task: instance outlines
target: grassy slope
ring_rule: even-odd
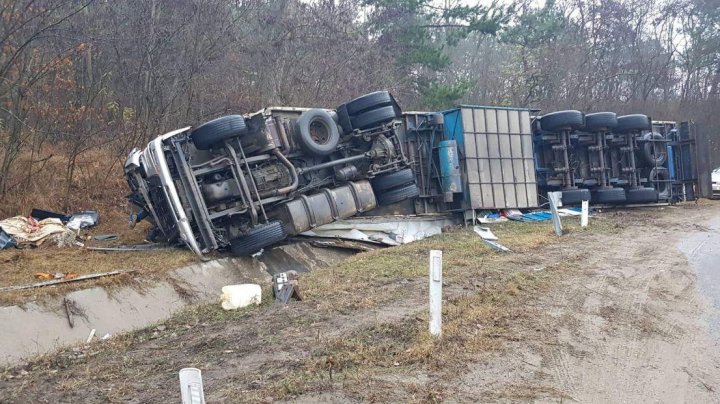
[[[6,385],[0,388],[0,397],[18,396],[123,401],[135,396],[149,402],[174,392],[177,368],[196,365],[206,372],[206,389],[214,400],[232,400],[240,390],[246,400],[256,401],[327,392],[364,400],[411,399],[434,400],[449,396],[443,381],[451,380],[468,362],[502,347],[504,339],[521,337],[510,333],[510,326],[528,315],[522,303],[553,283],[559,274],[575,266],[582,253],[561,246],[569,241],[579,242],[597,232],[613,232],[622,227],[621,221],[610,217],[594,220],[591,232],[579,228],[573,218],[565,221],[570,237],[556,238],[549,223],[508,223],[492,226],[502,243],[516,252],[502,255],[488,248],[467,228],[396,248],[359,254],[334,267],[319,269],[300,278],[306,301],[283,308],[271,304],[267,298],[261,307],[226,313],[216,305],[192,307],[159,327],[152,327],[106,341],[40,358],[22,367],[5,370]],[[427,335],[426,296],[427,250],[444,250],[444,280],[447,285],[443,337],[435,340]],[[241,368],[249,357],[259,356],[260,368],[247,372]],[[437,383],[412,383],[412,377],[430,375]],[[394,308],[404,307],[408,315],[392,317]],[[148,384],[168,388],[147,389]]]

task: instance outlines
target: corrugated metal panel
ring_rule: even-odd
[[[536,207],[538,200],[533,155],[532,133],[530,127],[530,114],[528,109],[500,107],[462,106],[458,109],[445,112],[446,136],[457,141],[463,170],[462,174],[466,189],[465,200],[465,209],[495,209]]]

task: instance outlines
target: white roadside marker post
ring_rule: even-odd
[[[182,404],[205,404],[204,392],[201,371],[196,368],[184,368],[179,371],[179,378],[181,390],[181,399]]]
[[[582,201],[581,214],[581,227],[584,227],[583,228],[588,226],[589,214],[589,201],[585,200]]]
[[[438,250],[430,250],[429,259],[429,330],[430,334],[436,337],[440,337],[442,332],[442,251]]]

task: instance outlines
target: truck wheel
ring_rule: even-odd
[[[559,111],[546,114],[540,118],[540,125],[542,129],[547,131],[574,130],[582,128],[584,124],[584,119],[583,115],[580,111],[572,110],[565,111]]]
[[[389,190],[393,188],[400,187],[416,183],[414,171],[408,168],[396,172],[380,175],[373,179],[372,182],[373,188],[376,194]]]
[[[387,191],[376,195],[378,199],[378,203],[383,206],[391,205],[408,199],[414,198],[419,196],[420,194],[419,190],[416,184],[412,184],[403,187]]]
[[[667,160],[667,147],[664,136],[658,133],[648,133],[643,136],[644,143],[641,149],[641,156],[651,167],[661,166],[665,164]]]
[[[238,114],[221,117],[203,124],[192,130],[190,136],[193,143],[197,149],[203,150],[207,150],[220,143],[228,139],[248,133],[247,128],[244,118]]]
[[[617,125],[617,117],[615,113],[611,112],[599,112],[585,115],[585,124],[584,129],[590,132],[605,131],[614,129]]]
[[[654,203],[658,201],[658,192],[654,188],[646,187],[639,187],[637,188],[631,188],[626,190],[626,201],[628,204],[641,203]]]
[[[345,104],[348,115],[352,116],[373,109],[385,106],[393,105],[395,101],[391,94],[387,91],[378,91],[376,92],[370,93],[357,98],[350,101]]]
[[[570,205],[575,205],[580,204],[584,200],[591,201],[591,192],[587,189],[571,189],[562,191],[562,202],[563,206]]]
[[[300,144],[308,153],[320,156],[325,156],[333,153],[336,149],[340,139],[339,131],[336,123],[328,112],[320,109],[312,109],[302,113],[296,122],[296,127]]]
[[[668,182],[669,177],[668,170],[663,167],[654,167],[650,172],[648,176],[648,181],[651,182],[659,194],[659,197],[667,197],[668,189]]]
[[[257,252],[263,248],[284,240],[286,236],[280,221],[274,221],[266,224],[258,225],[245,234],[230,241],[230,247],[231,251],[234,256],[245,256],[253,254]]]
[[[335,110],[338,116],[338,124],[341,126],[343,134],[346,134],[352,131],[352,124],[350,120],[350,117],[347,111],[346,104],[344,104],[339,107]]]
[[[399,116],[394,106],[391,105],[382,107],[361,113],[355,116],[350,117],[353,129],[366,129],[378,126],[386,122],[388,122]]]
[[[636,131],[647,130],[651,129],[652,125],[648,116],[641,114],[633,114],[621,116],[617,118],[617,125],[614,131],[618,133],[624,133]]]
[[[592,195],[592,199],[594,203],[606,204],[621,203],[625,202],[626,200],[625,190],[622,188],[611,187],[609,188],[600,188],[593,191]]]

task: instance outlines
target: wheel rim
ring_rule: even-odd
[[[318,120],[314,120],[310,123],[309,130],[310,136],[313,141],[317,144],[322,145],[328,144],[331,136],[331,131],[329,127],[322,121]]]

